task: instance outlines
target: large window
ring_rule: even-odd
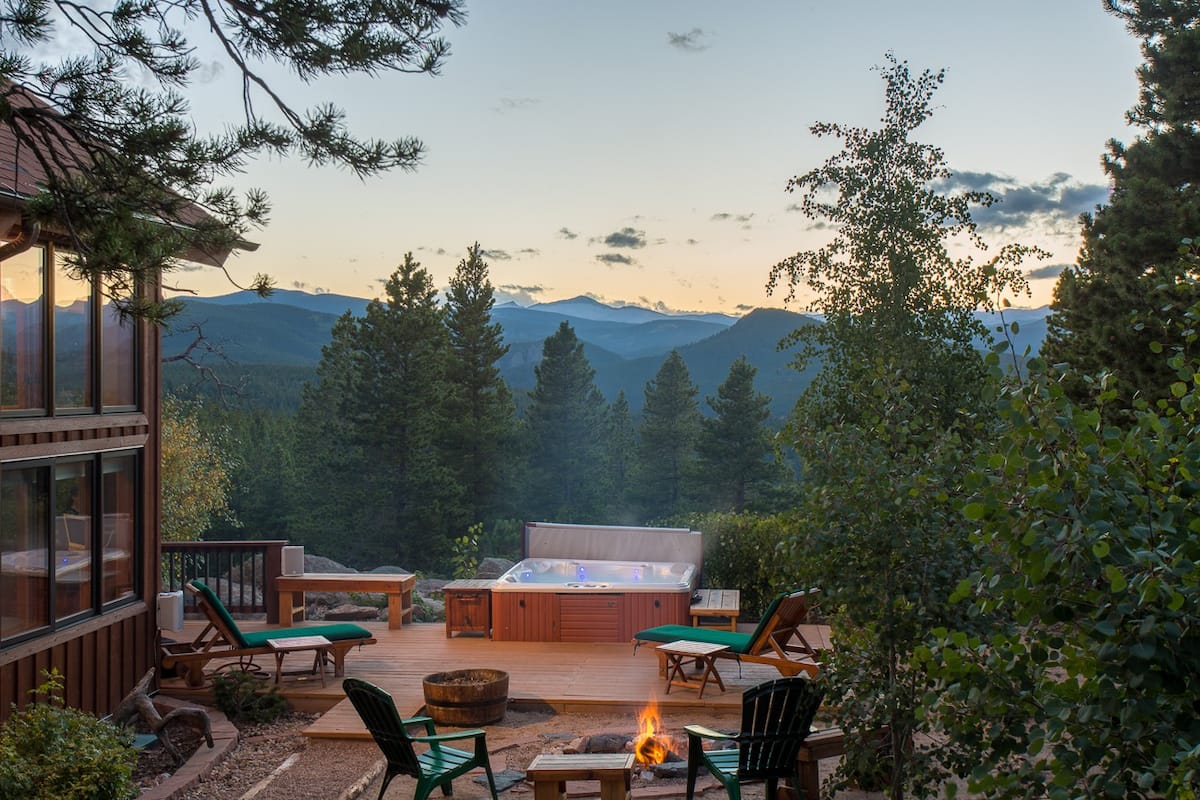
[[[7,416],[34,416],[129,411],[137,408],[137,322],[118,313],[108,291],[100,292],[92,282],[76,280],[68,266],[68,254],[49,245],[39,245],[0,263],[0,412]]]
[[[52,629],[101,612],[106,606],[136,598],[140,485],[137,450],[35,462],[0,463],[0,647],[18,641],[30,633]]]

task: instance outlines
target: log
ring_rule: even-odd
[[[151,668],[140,680],[112,714],[113,721],[119,726],[127,726],[139,717],[156,737],[164,749],[172,758],[177,766],[183,763],[184,759],[177,749],[170,741],[167,731],[170,726],[177,723],[190,725],[203,735],[209,749],[214,747],[210,718],[203,708],[181,708],[173,710],[163,717],[148,694],[156,670]]]

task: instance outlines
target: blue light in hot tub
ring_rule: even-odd
[[[578,564],[576,568],[577,579],[580,581],[586,581],[586,570],[583,564]]]
[[[632,582],[638,582],[642,580],[642,572],[641,567],[632,567]]]
[[[526,570],[521,573],[521,582],[528,582],[532,581],[533,577],[533,572],[529,570]]]

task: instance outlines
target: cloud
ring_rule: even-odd
[[[719,212],[714,214],[710,217],[710,221],[724,222],[725,221],[733,221],[743,223],[743,228],[749,228],[748,224],[754,216],[754,213],[744,214],[738,214],[726,212]]]
[[[542,285],[528,285],[506,284],[498,287],[501,290],[511,293],[534,294],[540,294],[546,291]]]
[[[712,215],[709,221],[725,221],[730,219],[734,216],[732,214],[725,212],[720,212]]]
[[[447,251],[444,248],[440,247],[435,251],[436,256],[437,255],[442,256],[446,255]]]
[[[536,256],[540,255],[540,250],[535,248],[525,247],[527,248],[522,248],[517,251],[518,256]]]
[[[953,174],[950,178],[939,182],[935,188],[944,191],[975,191],[988,192],[996,198],[994,205],[972,209],[972,217],[981,229],[1002,230],[1009,228],[1020,228],[1035,224],[1043,228],[1067,227],[1074,228],[1079,214],[1107,201],[1109,191],[1106,185],[1078,183],[1069,173],[1055,172],[1042,181],[1022,184],[1011,177],[996,173],[967,171]]]
[[[685,242],[689,245],[695,245],[699,244],[699,240],[692,238],[688,238]]]
[[[498,106],[492,108],[498,113],[505,113],[527,109],[540,103],[540,99],[527,97],[500,97]]]
[[[646,246],[646,235],[644,231],[637,230],[631,227],[625,227],[602,238],[594,238],[589,241],[595,243],[599,242],[609,247],[618,248],[640,249]]]
[[[500,249],[490,249],[486,250],[481,250],[481,255],[485,258],[495,261],[504,261],[511,260],[512,257],[507,250]]]
[[[512,302],[527,306],[538,302],[537,296],[542,294],[546,291],[545,287],[538,285],[522,285],[508,284],[497,287],[495,299],[497,303]]]
[[[564,226],[559,229],[557,233],[560,237],[569,240],[577,239],[579,234],[571,230]]]
[[[800,203],[793,203],[786,206],[785,211],[795,213],[803,213],[803,208]]]
[[[331,291],[327,288],[318,286],[313,288],[313,293],[317,295],[327,294]]]
[[[707,33],[699,27],[693,27],[690,31],[683,33],[668,32],[667,36],[668,44],[682,51],[692,53],[701,52],[708,49],[711,45],[706,42]]]
[[[293,280],[291,284],[293,288],[298,290],[302,290],[306,289],[308,284],[305,282],[297,280]]]
[[[1063,263],[1039,267],[1031,270],[1026,275],[1027,278],[1032,280],[1053,278],[1057,278],[1064,270],[1069,269],[1071,265]]]
[[[754,310],[757,306],[746,304],[738,304],[734,307],[737,311],[748,312]]]
[[[609,265],[614,265],[618,264],[627,265],[634,265],[636,262],[630,257],[626,255],[617,253],[604,253],[595,255],[596,260]]]

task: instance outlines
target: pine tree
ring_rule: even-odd
[[[604,401],[594,382],[594,372],[572,327],[564,320],[556,333],[544,340],[542,361],[535,367],[536,384],[530,395],[530,404],[527,414],[529,450],[526,509],[538,519],[566,522],[594,522],[601,510],[601,469]]]
[[[732,364],[726,380],[718,388],[718,396],[705,398],[716,417],[703,419],[697,448],[700,459],[702,481],[709,493],[706,504],[720,510],[743,511],[761,485],[769,480],[773,471],[769,460],[772,450],[771,434],[765,424],[770,415],[769,398],[754,391],[754,378],[757,370],[743,356]]]
[[[1102,162],[1113,186],[1108,204],[1082,217],[1084,242],[1076,265],[1063,272],[1056,287],[1043,355],[1050,363],[1068,362],[1077,372],[1115,372],[1123,406],[1138,392],[1149,400],[1167,397],[1174,375],[1164,361],[1150,352],[1152,341],[1170,348],[1180,343],[1180,326],[1172,324],[1200,297],[1200,278],[1181,256],[1181,242],[1200,236],[1200,115],[1195,76],[1200,66],[1200,5],[1176,0],[1108,0],[1108,10],[1124,19],[1130,32],[1141,38],[1145,64],[1139,69],[1140,99],[1127,117],[1144,131],[1128,147],[1112,139]],[[1077,397],[1091,391],[1079,382],[1072,386]]]
[[[626,396],[622,389],[608,409],[605,422],[604,449],[604,480],[606,500],[605,522],[612,524],[636,525],[642,522],[632,507],[630,497],[633,485],[633,472],[636,460],[636,435]]]
[[[0,119],[46,177],[29,211],[35,221],[59,230],[79,259],[79,268],[111,287],[113,300],[135,297],[134,284],[177,266],[182,256],[201,260],[229,250],[250,227],[264,223],[269,209],[264,193],[252,190],[239,199],[231,189],[211,186],[213,179],[244,172],[249,158],[296,153],[311,164],[338,164],[362,176],[393,168],[414,169],[423,149],[417,139],[378,140],[357,138],[347,129],[343,112],[332,103],[294,109],[266,76],[278,65],[307,83],[324,76],[392,72],[438,73],[450,49],[440,30],[465,20],[460,0],[399,0],[392,2],[302,0],[217,6],[195,0],[62,4],[22,1],[7,6],[0,48]],[[197,132],[184,91],[208,66],[196,58],[197,44],[186,36],[207,38],[241,82],[241,121],[213,135]],[[163,313],[160,305],[132,309],[150,316]],[[254,287],[268,292],[271,280],[258,275]]]
[[[695,447],[700,425],[700,414],[697,401],[698,389],[692,382],[685,361],[674,349],[664,361],[654,379],[646,384],[642,420],[639,430],[637,474],[637,496],[647,519],[664,519],[686,510],[691,498],[696,456]]]
[[[511,393],[500,375],[497,363],[508,350],[500,325],[491,321],[494,293],[480,246],[476,242],[459,263],[447,294],[446,323],[449,332],[452,356],[449,361],[446,376],[450,391],[446,400],[445,450],[465,493],[462,505],[467,523],[490,522],[501,509],[508,494],[502,490],[510,486],[507,451],[512,444],[514,407]]]

